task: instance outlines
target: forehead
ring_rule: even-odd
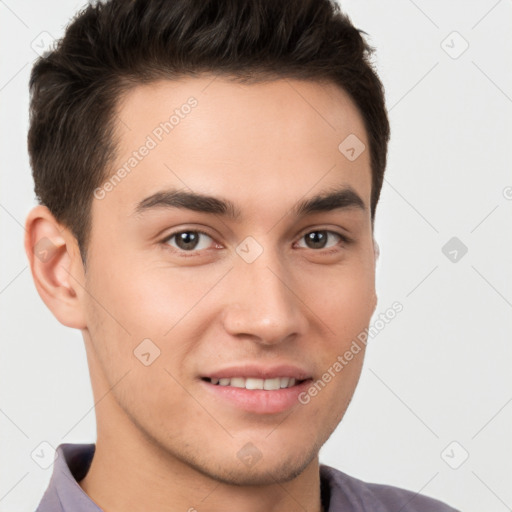
[[[250,84],[243,84],[225,77],[205,75],[198,78],[181,78],[177,80],[161,80],[147,84],[135,86],[122,96],[117,106],[118,133],[129,147],[137,144],[140,131],[150,134],[170,120],[174,133],[185,132],[191,124],[194,131],[204,128],[201,136],[211,135],[213,139],[217,140],[229,134],[235,137],[241,129],[263,139],[267,136],[272,138],[276,129],[287,127],[287,133],[280,133],[281,137],[288,139],[322,131],[339,139],[345,132],[356,133],[362,140],[367,138],[360,113],[348,94],[336,84],[282,78],[277,80]],[[215,122],[216,131],[208,133],[207,128],[212,128],[211,122]],[[183,122],[187,117],[193,119],[187,123]]]
[[[111,204],[116,204],[126,212],[143,198],[163,188],[187,188],[200,193],[229,197],[250,207],[256,195],[271,202],[278,194],[285,203],[288,197],[294,201],[309,191],[317,193],[341,184],[347,184],[357,191],[369,208],[371,177],[369,147],[362,117],[347,93],[334,84],[287,79],[251,84],[242,84],[221,77],[205,76],[176,80],[163,80],[135,87],[126,93],[117,106],[116,121],[117,153],[110,174],[125,169],[108,197]]]

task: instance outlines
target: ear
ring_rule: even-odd
[[[81,258],[76,239],[68,229],[59,224],[46,206],[38,205],[31,210],[26,218],[24,246],[29,262],[33,279],[38,293],[46,305],[62,325],[83,330],[86,326],[83,308],[85,303],[83,299],[85,275]]]
[[[380,253],[380,248],[376,240],[373,237],[373,242],[375,258],[375,261],[377,261],[379,257]]]
[[[373,243],[375,259],[375,264],[376,264],[380,254],[380,247],[374,237],[373,239]],[[374,293],[373,308],[373,312],[374,312],[377,306],[378,298],[376,292]]]

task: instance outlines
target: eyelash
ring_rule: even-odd
[[[186,251],[178,248],[172,247],[167,243],[176,236],[183,233],[195,233],[204,235],[213,240],[213,237],[204,231],[191,229],[183,229],[174,232],[165,237],[161,242],[165,249],[169,250],[175,254],[180,254],[181,257],[192,257],[200,255],[200,253],[209,249]],[[298,240],[303,239],[307,234],[318,232],[323,232],[336,235],[344,245],[350,245],[354,240],[345,235],[335,231],[324,229],[315,229],[310,231],[305,232]],[[312,251],[325,254],[332,254],[340,251],[339,243],[335,247],[324,249],[311,249]]]

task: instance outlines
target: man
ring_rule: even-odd
[[[37,511],[299,511],[454,511],[433,498],[385,485],[369,484],[319,463],[318,452],[340,422],[352,398],[363,365],[364,343],[341,363],[340,358],[367,327],[376,307],[375,268],[378,250],[372,231],[385,167],[389,129],[382,86],[369,61],[371,49],[335,4],[327,0],[297,1],[116,0],[86,7],[73,21],[56,48],[37,61],[32,71],[29,150],[39,204],[27,216],[25,245],[37,291],[60,323],[83,332],[96,408],[97,442],[89,445],[60,444],[52,478]]]

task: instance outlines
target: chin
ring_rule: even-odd
[[[229,465],[227,461],[219,461],[212,466],[211,459],[206,465],[196,466],[196,469],[210,478],[224,483],[229,485],[244,486],[255,486],[270,485],[278,483],[284,483],[292,480],[299,476],[317,456],[317,452],[313,449],[310,453],[302,454],[294,453],[285,458],[281,453],[277,459],[270,460],[263,455],[252,464],[246,464],[237,460],[233,465],[231,460]]]

